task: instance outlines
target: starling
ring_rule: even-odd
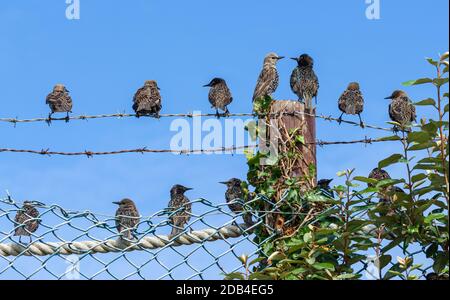
[[[158,86],[156,81],[152,80],[149,80],[145,82],[144,86],[137,90],[134,96],[133,101],[133,110],[135,111],[138,118],[144,115],[152,115],[158,118],[162,107],[161,101],[160,90]]]
[[[228,204],[229,209],[236,214],[240,214],[244,209],[243,205],[237,201],[240,200],[247,202],[249,198],[246,196],[244,191],[242,187],[242,180],[235,178],[233,178],[225,182],[219,182],[227,186],[227,190],[225,194],[225,198]],[[251,213],[246,213],[243,215],[244,223],[249,227],[253,225],[252,217]]]
[[[40,221],[37,219],[39,216],[39,212],[30,201],[25,201],[21,209],[17,213],[15,217],[15,221],[18,227],[15,228],[14,236],[19,236],[19,244],[21,241],[21,236],[30,236],[30,244],[31,242],[31,234],[35,232],[38,229]]]
[[[116,212],[116,227],[118,231],[121,236],[127,238],[125,239],[131,240],[134,236],[134,232],[133,232],[140,221],[140,216],[135,204],[132,200],[128,199],[124,199],[119,202],[113,202],[113,204],[120,205]]]
[[[391,96],[384,98],[387,99],[391,99],[391,103],[389,106],[389,115],[391,120],[400,124],[401,127],[403,128],[409,125],[416,120],[416,109],[414,105],[405,92],[400,90],[395,90]],[[397,132],[398,130],[397,126],[394,126],[394,131]]]
[[[319,83],[318,78],[315,73],[313,69],[314,62],[312,58],[307,54],[303,54],[298,58],[290,58],[297,61],[298,66],[293,70],[290,81],[291,88],[294,93],[298,96],[300,101],[305,103],[305,108],[311,110],[312,108],[312,98],[315,98],[317,104],[317,96],[319,87]]]
[[[391,178],[387,171],[384,170],[379,168],[374,168],[370,173],[368,178],[377,180],[378,181],[386,180],[387,179],[391,179]],[[374,185],[372,184],[368,184],[369,187],[374,187]]]
[[[319,179],[317,186],[320,191],[325,195],[330,198],[334,198],[334,193],[330,186],[330,183],[334,180],[332,179],[321,179],[320,181]]]
[[[278,87],[279,83],[279,77],[276,65],[279,60],[285,58],[280,56],[275,53],[269,53],[265,58],[263,68],[259,76],[255,90],[253,96],[253,101],[261,97],[270,96],[275,92]]]
[[[355,82],[351,82],[348,86],[344,92],[339,99],[338,104],[339,109],[342,113],[338,120],[339,124],[342,122],[342,118],[343,114],[355,115],[357,114],[359,118],[361,127],[364,128],[364,124],[361,118],[361,113],[363,112],[364,104],[364,99],[360,89],[359,83]]]
[[[51,118],[54,113],[63,112],[67,112],[66,118],[66,122],[70,121],[69,120],[69,113],[71,113],[73,105],[71,95],[70,97],[69,92],[63,84],[56,84],[53,90],[46,98],[46,104],[48,104],[51,110],[47,121],[50,125],[51,121]]]
[[[184,231],[184,224],[188,223],[191,217],[192,205],[189,200],[184,194],[187,191],[192,190],[192,188],[188,188],[181,185],[174,185],[170,191],[171,200],[169,202],[169,210],[171,213],[169,221],[172,226],[172,230],[169,238],[172,238],[177,235]]]
[[[231,93],[227,85],[225,80],[221,78],[214,78],[209,84],[203,86],[205,87],[210,87],[209,96],[209,102],[211,103],[212,107],[216,109],[216,113],[217,117],[220,117],[219,113],[219,109],[225,112],[225,116],[229,114],[229,111],[227,107],[233,100]]]

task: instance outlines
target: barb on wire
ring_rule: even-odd
[[[79,120],[114,118],[119,119],[136,117],[136,114],[120,113],[116,113],[114,114],[84,115],[57,118],[53,117],[49,118],[33,118],[29,119],[7,118],[0,118],[0,122],[12,123],[15,125],[19,123],[48,122],[56,121]],[[360,127],[360,123],[346,120],[340,120],[331,116],[312,114],[305,112],[295,111],[297,112],[269,114],[270,116],[289,115],[297,116],[304,115],[338,123],[340,122]],[[162,118],[182,117],[186,118],[201,117],[217,117],[217,115],[212,113],[201,114],[187,113],[175,113],[171,114],[161,114],[157,116],[145,115],[139,117],[144,119],[144,117],[157,119]],[[268,115],[259,115],[255,113],[235,113],[233,114],[225,114],[219,116],[223,118],[238,117],[265,117]],[[378,126],[367,124],[364,127],[379,130],[388,131],[392,132],[392,128],[385,128]]]

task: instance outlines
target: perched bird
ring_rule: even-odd
[[[348,85],[348,87],[340,97],[338,103],[339,108],[342,113],[338,120],[339,124],[342,122],[342,118],[343,114],[355,115],[359,115],[360,125],[363,129],[365,127],[363,122],[361,118],[361,113],[363,112],[364,104],[364,99],[360,89],[359,83],[353,82]]]
[[[63,84],[56,84],[52,91],[46,98],[46,104],[48,104],[51,110],[47,121],[50,125],[51,121],[51,118],[54,113],[65,112],[67,113],[66,118],[66,122],[70,121],[69,120],[69,113],[71,113],[73,105],[71,95],[70,97],[69,92]]]
[[[407,126],[416,121],[416,109],[414,105],[408,96],[405,92],[400,90],[397,90],[393,92],[391,96],[384,98],[387,99],[391,99],[391,103],[389,106],[389,115],[392,121],[399,123],[401,126],[403,128]],[[395,132],[399,131],[398,127],[394,125],[394,130]]]
[[[25,201],[21,209],[17,213],[15,217],[15,222],[19,225],[16,225],[14,236],[19,236],[19,241],[21,244],[21,236],[30,236],[30,244],[31,242],[31,234],[33,233],[38,229],[40,221],[37,219],[39,216],[39,212],[30,201]]]
[[[116,227],[118,231],[121,236],[127,238],[125,239],[131,240],[135,236],[133,232],[140,221],[140,216],[135,204],[132,200],[128,199],[124,199],[119,202],[113,202],[113,204],[120,205],[116,212]]]
[[[391,178],[387,171],[384,170],[379,168],[374,168],[370,173],[368,178],[377,180],[378,181],[386,180],[387,179],[391,179]],[[369,183],[368,186],[370,187],[374,187],[374,185]]]
[[[144,115],[152,115],[159,118],[159,114],[162,108],[160,90],[158,86],[156,81],[152,80],[149,80],[145,82],[144,86],[138,89],[134,96],[133,101],[133,110],[135,111],[138,118]]]
[[[332,179],[322,179],[318,181],[317,187],[322,193],[330,198],[334,198],[334,193],[330,186],[330,183],[334,180]]]
[[[227,186],[227,190],[225,193],[225,198],[231,211],[236,214],[239,214],[245,210],[242,203],[238,202],[238,199],[242,201],[247,202],[248,200],[242,187],[242,180],[235,178],[229,180],[224,182],[218,182]],[[246,213],[243,215],[244,223],[249,227],[253,225],[252,217],[251,213]]]
[[[284,58],[284,57],[279,56],[275,53],[269,53],[264,60],[263,68],[259,76],[253,96],[253,101],[261,97],[270,96],[275,92],[278,87],[279,83],[279,77],[276,65],[278,61]]]
[[[291,88],[294,93],[299,97],[299,100],[305,103],[305,108],[311,110],[312,108],[312,99],[315,98],[317,104],[317,96],[319,87],[319,83],[318,78],[315,73],[313,69],[314,63],[313,59],[307,54],[303,54],[298,58],[290,58],[293,60],[297,61],[298,66],[294,69],[291,75],[290,82]]]
[[[220,117],[219,113],[219,109],[225,112],[225,116],[229,114],[229,111],[227,107],[233,100],[231,93],[227,85],[225,80],[221,78],[213,78],[210,83],[203,87],[210,87],[209,95],[208,97],[212,107],[216,109],[216,113],[217,117]]]
[[[192,188],[188,188],[181,185],[175,185],[170,189],[170,194],[171,198],[169,202],[169,212],[173,213],[170,217],[169,221],[172,226],[172,230],[169,238],[172,238],[177,235],[184,231],[184,224],[188,223],[191,217],[192,205],[189,199],[183,194],[187,191],[192,190]]]

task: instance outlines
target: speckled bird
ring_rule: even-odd
[[[312,103],[312,99],[315,98],[317,104],[317,96],[319,88],[319,83],[318,78],[313,69],[314,65],[314,61],[312,57],[307,54],[303,54],[299,57],[290,59],[297,61],[297,67],[293,71],[291,75],[290,82],[291,87],[292,91],[296,94],[301,102],[305,103],[305,108],[309,110],[313,109]]]
[[[431,280],[429,281],[438,280],[449,280],[449,275],[447,274],[443,274],[439,275],[433,272],[426,275],[426,280]]]
[[[225,198],[228,204],[229,209],[236,214],[240,214],[244,209],[243,204],[239,200],[246,202],[249,201],[242,187],[242,180],[235,178],[233,178],[224,182],[219,182],[227,186],[227,190],[225,193]],[[248,226],[252,226],[253,224],[252,217],[251,213],[245,213],[243,216],[244,223]]]
[[[363,129],[365,127],[363,122],[361,118],[361,113],[363,112],[364,104],[364,99],[362,94],[360,90],[360,86],[358,82],[353,82],[348,85],[348,87],[340,97],[338,103],[339,108],[342,113],[337,121],[341,124],[343,114],[358,115],[360,121],[360,125]]]
[[[392,100],[389,106],[389,115],[391,120],[398,123],[404,128],[411,124],[411,123],[416,121],[416,109],[414,105],[408,96],[405,92],[400,90],[395,90],[391,96],[384,98]],[[397,126],[395,126],[393,130],[397,132],[399,130]],[[404,130],[409,131],[409,128]]]
[[[270,96],[275,92],[278,87],[279,83],[279,75],[277,70],[276,65],[278,61],[284,58],[284,57],[278,55],[272,52],[265,56],[263,67],[257,81],[256,87],[254,91],[253,97],[253,101],[261,97]]]
[[[370,173],[368,178],[377,180],[378,181],[386,180],[387,179],[391,179],[391,178],[388,172],[383,169],[378,168],[374,168]],[[370,187],[374,187],[372,186],[374,185],[369,183],[368,186]]]
[[[132,240],[135,236],[134,232],[136,228],[140,221],[140,216],[136,206],[134,202],[130,199],[126,198],[118,202],[113,202],[113,204],[120,205],[116,212],[116,227],[119,233],[122,237],[127,239]]]
[[[145,115],[152,115],[159,118],[159,114],[162,108],[160,90],[158,86],[156,81],[152,80],[149,80],[145,82],[144,86],[138,89],[134,96],[133,101],[133,110],[135,111],[138,118]]]
[[[16,226],[14,236],[19,236],[19,241],[21,244],[21,236],[30,236],[30,244],[32,240],[30,235],[38,229],[40,221],[37,219],[39,216],[39,212],[30,201],[25,201],[21,209],[17,213],[15,217]]]
[[[384,209],[381,213],[380,211],[380,216],[387,216],[391,217],[397,215],[396,211],[393,207],[393,205],[401,194],[405,194],[404,190],[396,186],[390,186],[379,193],[378,195],[380,199],[379,205]]]
[[[187,224],[191,217],[192,205],[189,199],[184,195],[186,191],[192,190],[192,188],[188,188],[177,184],[172,187],[170,191],[170,196],[171,198],[168,205],[169,206],[169,210],[172,214],[169,219],[169,221],[172,226],[172,230],[169,238],[172,238],[183,232],[185,224]]]
[[[69,115],[72,111],[73,104],[71,96],[70,97],[69,92],[63,84],[56,84],[53,89],[53,90],[46,98],[46,102],[49,106],[51,111],[48,117],[47,121],[50,125],[52,115],[55,113],[66,112],[66,122],[70,121],[69,120]]]
[[[231,93],[229,89],[225,80],[221,78],[213,78],[210,83],[203,87],[210,87],[209,95],[208,96],[210,104],[211,102],[212,108],[216,108],[216,116],[220,118],[219,109],[225,112],[225,116],[229,114],[228,106],[233,100]]]

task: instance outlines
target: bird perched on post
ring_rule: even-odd
[[[118,202],[113,202],[113,204],[120,205],[116,212],[115,217],[116,215],[116,227],[118,231],[122,238],[124,237],[130,241],[135,236],[134,231],[136,227],[140,221],[140,216],[135,204],[132,200],[126,198]]]
[[[53,89],[53,90],[46,98],[46,104],[48,104],[51,110],[51,112],[48,117],[47,123],[50,124],[51,122],[51,118],[54,113],[65,112],[67,113],[66,118],[66,122],[69,122],[69,113],[71,113],[73,105],[71,95],[70,97],[69,92],[63,84],[56,84]]]
[[[290,82],[291,88],[294,93],[298,96],[300,101],[305,103],[305,108],[311,110],[312,108],[312,99],[315,98],[317,104],[317,96],[319,87],[319,83],[318,78],[315,73],[313,69],[314,64],[314,60],[307,54],[303,54],[298,58],[290,58],[296,61],[298,65],[293,71],[291,75]]]
[[[145,82],[144,86],[138,89],[134,96],[133,101],[133,110],[135,111],[138,118],[144,115],[152,115],[159,118],[159,114],[162,108],[160,90],[158,86],[156,81],[152,80],[149,80]]]
[[[237,201],[240,200],[247,202],[249,198],[246,196],[244,191],[242,187],[242,180],[235,178],[229,180],[224,182],[218,182],[227,186],[227,190],[225,193],[225,198],[228,204],[229,209],[236,214],[241,214],[244,210],[243,204]],[[251,213],[246,212],[243,216],[244,223],[249,227],[253,225],[252,217]]]
[[[15,230],[14,236],[19,236],[19,243],[21,243],[21,236],[30,236],[30,244],[32,240],[30,235],[38,229],[40,221],[37,219],[39,216],[39,212],[30,201],[25,201],[21,209],[17,213],[15,217],[15,222],[18,224]]]
[[[361,113],[363,112],[364,104],[364,99],[360,89],[359,83],[353,82],[348,85],[348,87],[340,97],[338,103],[339,108],[342,113],[338,120],[339,124],[341,124],[343,114],[355,115],[359,115],[360,125],[363,129],[365,127],[363,122],[361,118]]]
[[[284,58],[284,57],[278,55],[274,52],[267,54],[264,60],[263,68],[259,76],[253,96],[253,101],[261,97],[270,96],[275,92],[278,87],[279,83],[279,77],[276,65],[278,61]]]
[[[169,206],[169,210],[172,214],[169,218],[169,222],[172,226],[172,230],[169,236],[170,239],[183,232],[185,223],[188,223],[191,217],[192,205],[189,199],[183,194],[187,191],[192,190],[192,188],[188,188],[181,185],[175,185],[170,189],[170,194],[171,198],[168,205]]]
[[[210,83],[203,87],[210,87],[209,95],[208,96],[210,104],[211,102],[212,108],[216,108],[216,117],[220,117],[219,113],[219,109],[225,112],[225,116],[229,114],[229,111],[227,107],[233,100],[231,93],[227,85],[225,80],[221,78],[213,78]]]
[[[416,109],[414,105],[408,96],[403,90],[397,90],[392,93],[392,95],[384,99],[391,99],[391,103],[389,106],[389,115],[392,121],[399,123],[403,130],[407,126],[416,121]],[[399,131],[398,127],[394,125],[394,130],[395,132]],[[407,128],[406,131],[410,131]]]

